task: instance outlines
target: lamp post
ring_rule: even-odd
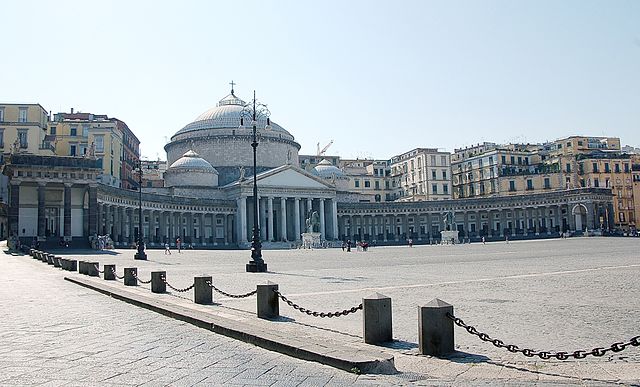
[[[241,113],[241,126],[243,126],[245,118],[250,118],[252,126],[252,141],[251,145],[253,149],[253,195],[254,201],[253,206],[254,218],[252,234],[251,255],[251,260],[246,265],[246,272],[267,272],[267,266],[262,257],[262,247],[259,234],[260,229],[259,222],[258,204],[257,183],[257,157],[256,155],[258,143],[257,138],[257,129],[258,119],[263,120],[267,119],[265,129],[270,129],[270,113],[265,104],[257,103],[254,90],[253,100],[249,103],[245,104]]]
[[[147,256],[144,250],[143,228],[142,215],[142,180],[143,172],[140,158],[138,161],[138,173],[139,177],[138,181],[139,185],[139,201],[138,216],[139,214],[138,230],[137,251],[133,258],[136,260],[146,260]]]

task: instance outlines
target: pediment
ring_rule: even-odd
[[[306,172],[289,167],[281,169],[276,167],[276,169],[257,176],[258,180],[258,185],[262,187],[276,187],[299,188],[315,188],[322,189],[333,188],[332,186],[322,181],[316,177],[308,174]]]

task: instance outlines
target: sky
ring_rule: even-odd
[[[163,147],[175,133],[230,92],[230,82],[234,80],[236,95],[248,101],[255,89],[259,101],[268,104],[273,121],[287,129],[301,146],[300,154],[315,154],[318,142],[321,147],[334,140],[327,154],[350,158],[387,159],[420,146],[450,150],[484,142],[542,142],[572,135],[609,136],[620,137],[622,143],[640,147],[640,1],[543,1],[305,1],[63,1],[5,1],[0,7],[2,44],[0,66],[0,102],[39,103],[52,112],[80,111],[106,115],[124,120],[140,140],[143,158],[167,159]]]

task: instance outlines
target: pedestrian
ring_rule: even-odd
[[[509,243],[509,238],[507,234],[505,234],[505,240],[508,245]]]
[[[179,254],[180,252],[181,254],[181,240],[182,239],[178,238],[176,240],[176,246]]]
[[[168,242],[165,242],[165,246],[164,244],[165,250],[165,255],[171,255],[170,246]]]
[[[410,248],[413,246],[413,242],[412,238],[409,238],[408,240],[408,244]]]
[[[347,250],[345,251],[350,252],[351,252],[351,242],[349,239],[347,242]]]
[[[487,244],[485,242],[485,238],[486,237],[482,236],[482,243],[485,244]]]
[[[341,248],[342,246],[342,250],[344,253],[346,246],[346,241],[343,241],[342,245]]]

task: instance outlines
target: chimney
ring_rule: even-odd
[[[71,107],[70,112],[72,114],[74,114],[74,109],[75,108]]]

